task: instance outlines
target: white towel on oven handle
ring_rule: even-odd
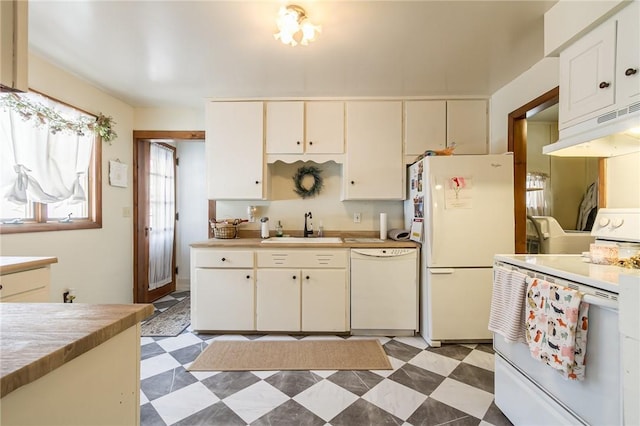
[[[488,329],[504,337],[507,342],[526,342],[525,333],[525,316],[524,309],[527,285],[526,282],[526,274],[518,271],[508,269],[497,265],[494,269],[494,278],[489,323]]]

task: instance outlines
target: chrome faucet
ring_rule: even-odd
[[[313,235],[313,231],[312,226],[309,226],[308,228],[307,222],[307,218],[310,219],[312,219],[312,213],[310,212],[304,214],[305,219],[304,226],[304,230],[303,235],[304,237],[308,237],[309,235]]]

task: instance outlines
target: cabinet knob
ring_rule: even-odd
[[[302,143],[299,141],[297,141],[296,144],[299,145]]]
[[[305,278],[307,279],[305,280],[309,280],[310,278],[311,277],[307,275]]]
[[[252,277],[250,275],[246,275],[246,279],[250,279]]]
[[[625,70],[625,76],[630,76],[635,75],[638,71],[638,69],[634,68],[629,68]]]
[[[255,184],[259,184],[259,181],[257,180],[256,179]]]
[[[608,82],[602,82],[599,84],[599,88],[602,89],[608,88],[610,85],[610,83]]]
[[[222,260],[220,261],[225,262],[226,260],[226,258],[224,257],[220,259]]]
[[[4,289],[3,288],[2,284],[0,284],[0,290]]]
[[[294,279],[294,280],[298,278],[294,275],[293,277],[292,275],[292,279]]]
[[[355,183],[356,182],[352,180],[350,183],[352,184],[350,185],[354,185]]]
[[[311,141],[309,141],[309,145],[313,145],[313,142]]]

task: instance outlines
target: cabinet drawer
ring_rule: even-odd
[[[347,268],[347,250],[263,250],[257,252],[257,259],[258,267],[264,268],[271,267],[312,268]]]
[[[18,301],[15,296],[30,292],[36,292],[33,300],[25,294],[24,297],[19,297],[20,301],[28,301],[49,302],[49,297],[48,290],[50,278],[49,268],[39,268],[37,269],[14,273],[0,276],[0,299],[4,301],[11,297],[12,300]]]
[[[254,262],[254,252],[245,250],[220,250],[198,249],[193,251],[193,260],[195,268],[253,268]]]

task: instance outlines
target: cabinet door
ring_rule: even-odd
[[[340,154],[344,152],[344,102],[338,101],[317,101],[317,102],[306,102],[306,142],[305,149],[308,154]]]
[[[613,105],[615,101],[614,73],[615,63],[616,20],[611,20],[598,27],[560,53],[560,59],[559,63],[560,71],[559,127],[561,129],[594,115],[601,113],[603,109]]]
[[[620,14],[618,19],[616,61],[616,101],[617,105],[623,107],[640,100],[640,3],[636,1],[628,5]]]
[[[248,331],[255,330],[254,319],[254,281],[253,269],[211,269],[195,268],[194,284],[193,286],[191,319],[194,330],[219,330]]]
[[[346,104],[346,141],[347,145],[344,172],[344,200],[404,199],[404,165],[402,153],[402,103],[398,101],[353,101]]]
[[[303,153],[304,149],[303,142],[304,120],[304,102],[298,101],[285,102],[266,102],[266,149],[268,154],[280,154]]]
[[[329,331],[336,331],[343,332],[348,330],[347,321],[347,309],[348,305],[346,279],[346,269],[309,269],[302,271],[302,331],[312,332]]]
[[[456,154],[488,154],[487,140],[487,102],[484,100],[455,100],[453,101],[447,101],[447,147],[455,142],[456,146],[454,152]]]
[[[440,150],[446,148],[446,101],[442,100],[435,101],[405,101],[404,142],[404,151],[405,155],[416,156],[422,154],[427,150]]]
[[[300,331],[300,270],[288,269],[275,269],[271,270],[261,269],[257,271],[256,325],[258,331]]]
[[[264,199],[264,186],[263,111],[263,102],[208,102],[206,109],[206,132],[205,149],[207,161],[208,199]]]

